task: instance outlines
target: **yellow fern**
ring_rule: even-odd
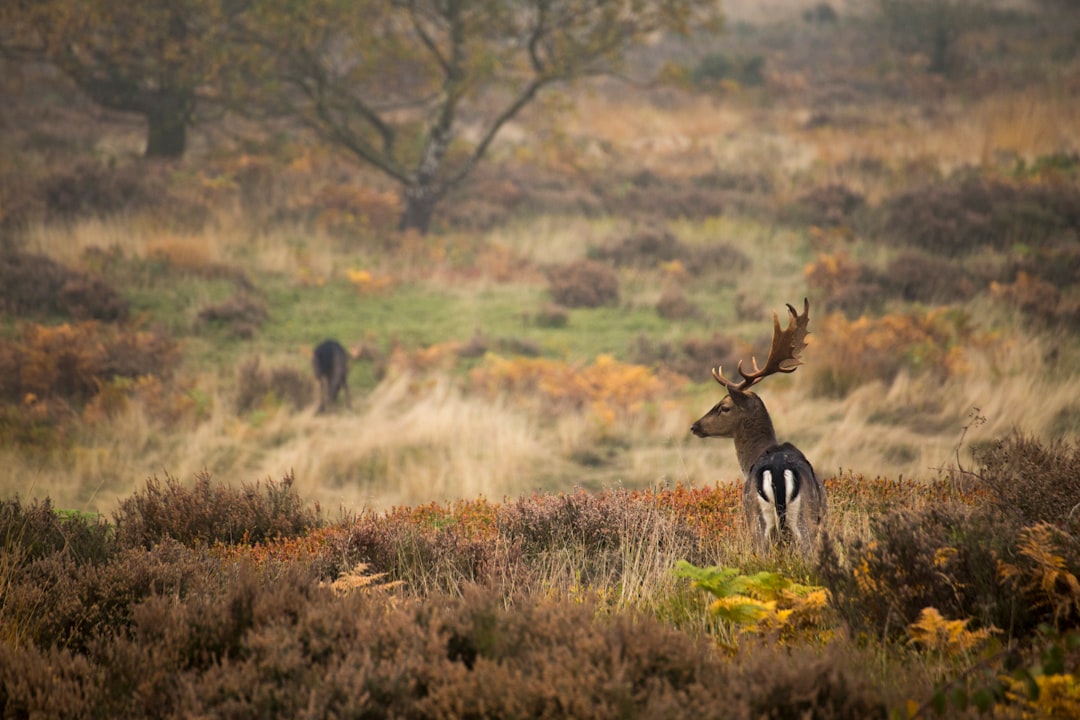
[[[969,619],[955,620],[947,620],[934,607],[927,607],[922,610],[918,619],[908,627],[909,644],[917,644],[932,652],[937,652],[949,657],[953,657],[973,650],[990,637],[992,630],[987,628],[972,631],[967,629]]]

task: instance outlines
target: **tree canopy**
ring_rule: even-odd
[[[186,149],[186,130],[192,122],[199,94],[211,82],[219,66],[218,55],[213,50],[225,27],[221,0],[142,0],[133,3],[122,0],[14,0],[0,4],[0,47],[10,57],[50,62],[70,77],[89,98],[102,107],[144,115],[148,123],[147,156],[179,157]]]
[[[684,32],[720,26],[719,4],[712,0],[328,0],[254,0],[235,25],[232,97],[249,109],[297,118],[318,136],[347,150],[355,159],[376,168],[400,185],[405,205],[399,227],[426,232],[437,203],[475,168],[500,130],[548,86],[615,70],[628,49],[660,31]]]

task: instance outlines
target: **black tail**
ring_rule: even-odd
[[[784,536],[790,528],[788,524],[788,507],[798,499],[802,490],[802,484],[806,478],[813,477],[813,470],[803,453],[789,443],[784,443],[769,450],[758,459],[752,467],[750,472],[757,494],[763,501],[772,505],[775,509],[779,533]]]

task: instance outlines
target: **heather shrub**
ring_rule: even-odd
[[[890,716],[880,689],[868,680],[865,667],[859,664],[851,648],[838,644],[830,644],[824,652],[812,647],[795,647],[782,654],[772,643],[765,643],[745,651],[746,656],[738,660],[732,681],[742,692],[735,691],[735,711],[729,716],[782,720],[788,718],[805,718],[845,720],[883,719]]]
[[[733,367],[738,360],[741,350],[732,338],[718,334],[707,337],[688,337],[677,343],[672,341],[656,341],[644,335],[638,335],[630,349],[630,356],[636,364],[648,366],[657,366],[697,381],[709,380],[709,369],[719,366]]]
[[[225,301],[202,308],[197,315],[196,327],[210,327],[222,329],[233,338],[251,338],[259,327],[268,318],[268,311],[265,303],[247,293],[241,292]]]
[[[172,340],[162,335],[88,321],[75,325],[65,324],[53,327],[30,324],[20,327],[20,338],[11,343],[0,346],[0,396],[10,402],[23,402],[29,394],[42,399],[56,398],[74,402],[84,402],[98,393],[102,387],[115,378],[138,378],[144,376],[169,377],[178,360],[177,348]]]
[[[42,557],[22,567],[8,578],[0,612],[9,631],[22,642],[32,643],[42,647],[58,646],[85,653],[100,635],[107,636],[129,625],[133,606],[155,592],[167,595],[185,593],[212,576],[216,564],[198,560],[191,551],[174,543],[165,543],[152,550],[120,550],[102,563],[78,563],[70,553],[60,551]]]
[[[1080,189],[1067,185],[1013,184],[977,176],[969,176],[904,192],[887,200],[883,205],[882,231],[886,239],[899,246],[912,246],[945,256],[959,256],[987,249],[1004,250],[1018,244],[1034,247],[1046,246],[1060,239],[1075,238],[1080,229]]]
[[[685,258],[686,249],[671,232],[649,228],[632,234],[618,242],[605,246],[589,249],[589,256],[597,260],[608,261],[618,267],[627,266],[654,269],[662,263]]]
[[[1028,629],[1031,618],[1025,605],[1001,583],[997,568],[999,559],[1011,557],[1014,528],[993,513],[960,506],[940,505],[913,512],[893,511],[872,520],[872,539],[856,543],[841,554],[834,540],[826,539],[819,561],[818,574],[831,593],[837,610],[853,629],[870,637],[900,637],[926,607],[934,607],[943,615],[953,618],[973,618],[982,627],[997,627],[1014,634]]]
[[[905,251],[890,261],[880,277],[881,287],[888,295],[910,302],[932,303],[939,302],[944,303],[971,299],[980,289],[980,280],[970,268],[971,263],[947,260],[921,252]]]
[[[1003,278],[1016,277],[1022,272],[1032,277],[1049,283],[1060,290],[1065,291],[1076,286],[1080,281],[1080,244],[1073,242],[1065,242],[1060,245],[1033,249],[1015,258],[1012,262],[1011,272],[1004,273]]]
[[[87,215],[109,215],[150,204],[155,196],[164,190],[159,187],[151,187],[148,183],[148,176],[142,167],[135,165],[126,165],[115,168],[106,168],[100,163],[83,161],[57,169],[39,181],[38,191],[43,199],[46,211],[50,216],[66,219]]]
[[[609,214],[638,218],[643,222],[648,220],[685,218],[698,220],[722,215],[728,199],[725,194],[695,182],[691,179],[659,175],[649,170],[643,170],[620,182],[613,182],[609,173],[595,180],[593,190],[603,198],[604,207]]]
[[[265,404],[275,405],[279,403],[286,403],[295,410],[299,410],[311,403],[315,392],[314,384],[309,374],[301,372],[292,367],[284,366],[275,367],[268,370],[263,368],[259,357],[252,357],[243,363],[237,373],[236,394],[236,408],[238,413],[246,413],[259,408]]]
[[[608,266],[597,261],[581,260],[550,268],[547,273],[550,293],[553,301],[563,306],[571,308],[584,307],[595,307],[616,304],[619,298],[618,279],[616,273]]]
[[[748,267],[751,261],[742,251],[726,243],[719,242],[703,246],[691,246],[681,242],[671,232],[650,228],[633,233],[617,242],[589,249],[590,258],[611,262],[618,267],[630,266],[645,269],[656,269],[666,263],[678,262],[682,268],[694,275],[718,269],[723,269],[734,272]]]
[[[320,525],[319,507],[307,508],[294,489],[292,476],[288,475],[279,483],[268,479],[264,483],[244,484],[239,488],[213,482],[208,472],[197,474],[193,486],[188,487],[168,475],[163,485],[156,477],[148,479],[142,491],[122,500],[114,514],[117,540],[121,547],[151,548],[167,538],[186,544],[215,544],[256,543],[275,538],[299,536]]]
[[[97,277],[70,269],[45,256],[10,249],[0,252],[0,310],[13,315],[50,314],[65,315],[78,320],[120,321],[128,318],[129,304],[114,288]]]
[[[876,380],[890,382],[903,370],[918,373],[935,373],[943,377],[964,369],[963,355],[967,347],[977,345],[985,340],[973,332],[963,314],[943,308],[922,313],[890,314],[874,318],[863,316],[855,320],[849,320],[839,314],[828,315],[819,322],[814,361],[814,385],[817,392],[825,395],[842,397],[859,385]]]
[[[15,563],[23,565],[56,553],[68,554],[76,564],[104,562],[113,553],[113,539],[110,526],[99,517],[72,513],[61,513],[56,511],[48,498],[25,505],[17,497],[0,501],[0,545],[5,555]]]
[[[547,328],[559,328],[566,327],[569,321],[569,314],[567,309],[559,304],[551,303],[546,303],[532,316],[532,320],[537,326]]]
[[[668,287],[662,293],[656,304],[656,311],[660,317],[673,320],[692,318],[701,316],[701,310],[697,305],[687,299],[681,288],[677,287]]]
[[[858,211],[865,206],[865,197],[842,184],[835,183],[815,188],[800,196],[792,203],[781,210],[781,217],[788,223],[801,226],[832,227],[850,224]]]
[[[1039,523],[1047,523],[1075,531],[1080,528],[1080,447],[1067,442],[1057,441],[1044,444],[1035,438],[1015,433],[974,449],[978,469],[975,474],[981,485],[989,491],[989,498],[997,512],[1010,519],[1017,526],[1030,526]]]
[[[1014,307],[1038,325],[1047,326],[1064,325],[1068,327],[1080,328],[1080,298],[1065,295],[1052,283],[1020,271],[1012,283],[991,283],[991,294]]]
[[[765,57],[759,55],[730,57],[723,53],[709,53],[702,57],[690,73],[690,78],[694,85],[700,88],[712,87],[725,81],[733,81],[741,85],[752,86],[761,86],[764,82]]]
[[[821,254],[803,270],[808,286],[826,311],[839,311],[850,317],[858,317],[880,308],[885,298],[882,291],[883,278],[872,268],[856,261],[845,252],[830,254]]]

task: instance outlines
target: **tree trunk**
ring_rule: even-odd
[[[409,186],[405,188],[405,207],[399,225],[399,230],[403,231],[414,230],[423,235],[428,232],[435,208],[439,198],[434,188],[421,186]]]
[[[179,158],[184,154],[186,147],[186,137],[188,122],[188,113],[173,107],[167,101],[146,113],[149,127],[145,156],[150,157]]]

